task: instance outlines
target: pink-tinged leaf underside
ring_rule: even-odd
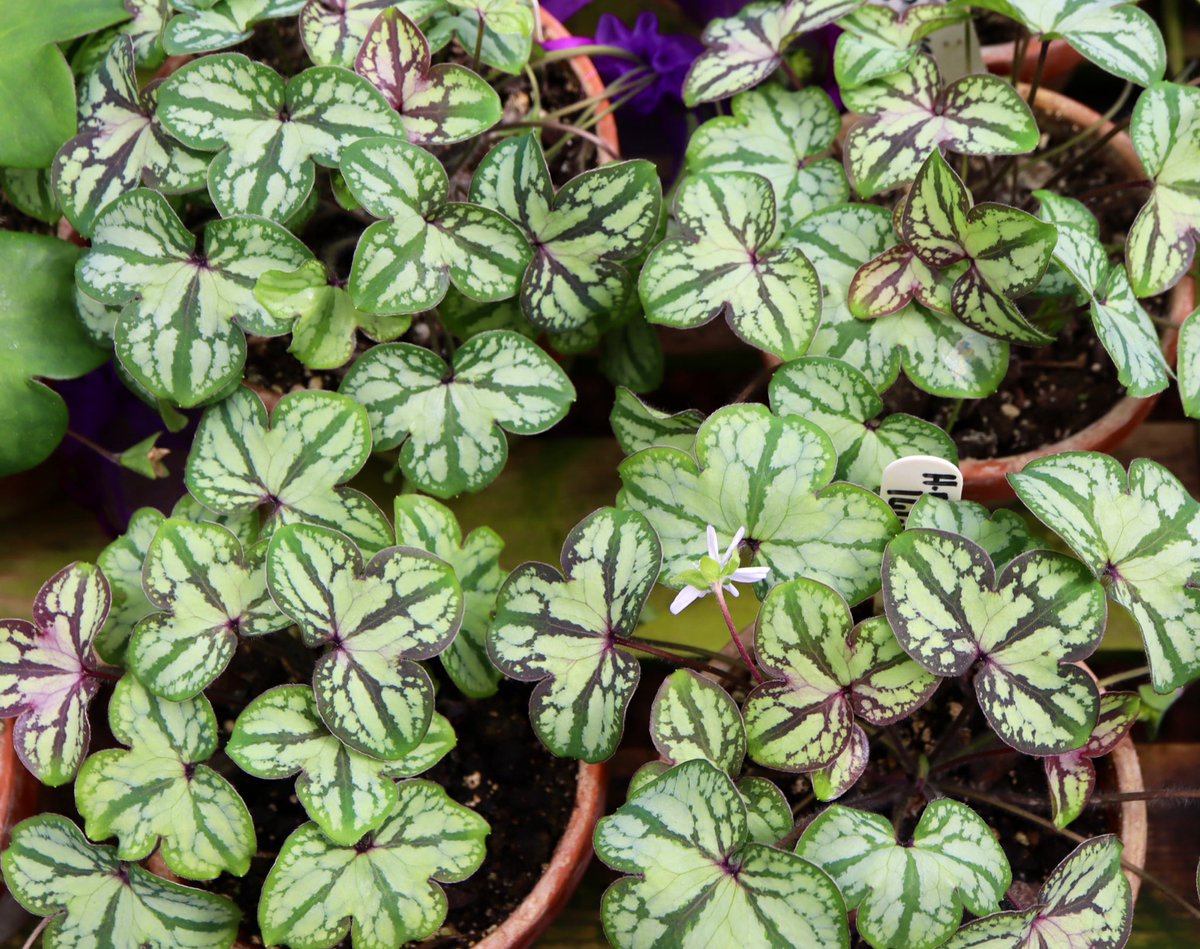
[[[71,780],[91,738],[86,708],[98,689],[98,680],[86,670],[98,663],[91,646],[107,617],[111,602],[109,585],[97,566],[74,562],[44,583],[33,604],[33,622],[10,620],[0,623],[0,718],[17,718],[13,737],[17,753],[24,765],[44,783],[55,787]]]
[[[1136,693],[1114,692],[1101,695],[1099,716],[1091,737],[1082,748],[1064,755],[1052,756],[1042,759],[1049,787],[1053,819],[1059,827],[1065,826],[1077,818],[1089,801],[1096,782],[1096,773],[1092,760],[1110,754],[1129,733],[1138,718],[1142,701]]]

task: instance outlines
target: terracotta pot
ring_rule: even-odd
[[[1123,801],[1120,808],[1119,835],[1124,846],[1123,858],[1128,864],[1144,868],[1146,860],[1148,832],[1147,803],[1140,801]],[[1117,790],[1123,793],[1141,792],[1145,790],[1141,768],[1135,745],[1130,737],[1126,736],[1108,756],[1115,770]],[[1141,884],[1141,878],[1126,869],[1125,874],[1130,883],[1133,898],[1136,903]]]
[[[1084,61],[1084,57],[1063,40],[1051,40],[1043,69],[1041,84],[1052,89],[1063,87],[1079,65]],[[1006,77],[1011,74],[1016,42],[983,45],[981,50],[982,60],[991,73]],[[1043,42],[1033,37],[1028,44],[1019,71],[1018,82],[1032,82]]]
[[[567,60],[579,81],[586,99],[600,95],[605,91],[606,84],[599,74],[592,60],[585,56],[577,56]],[[600,149],[599,160],[601,164],[619,160],[620,154],[616,119],[613,113],[609,111],[595,126],[595,133],[608,145],[608,150]],[[539,13],[543,39],[558,40],[570,38],[572,34],[552,15],[539,6]],[[596,111],[603,111],[609,103],[605,99],[598,107]]]
[[[1110,453],[1122,444],[1147,418],[1159,398],[1155,395],[1147,398],[1124,397],[1103,416],[1085,428],[1058,442],[1021,454],[992,459],[963,459],[960,463],[965,479],[964,496],[973,500],[996,503],[1010,501],[1015,495],[1007,479],[1008,474],[1018,472],[1034,459],[1067,451],[1089,450]],[[1080,129],[1088,127],[1101,120],[1097,113],[1072,99],[1050,90],[1040,89],[1035,99],[1035,110]],[[1129,180],[1144,179],[1145,173],[1127,134],[1121,132],[1107,143],[1105,152],[1109,160]],[[1195,283],[1191,277],[1185,277],[1170,293],[1168,316],[1174,326],[1178,327],[1195,306]],[[1163,349],[1169,363],[1173,364],[1178,340],[1177,330],[1171,329],[1162,338]],[[1111,122],[1099,125],[1098,134],[1103,135],[1112,128]]]
[[[40,789],[40,785],[36,778],[25,768],[16,755],[12,737],[13,720],[0,722],[0,851],[7,847],[13,826],[36,812]],[[0,896],[7,891],[0,880]]]

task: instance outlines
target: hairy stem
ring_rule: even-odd
[[[737,627],[732,618],[720,582],[713,584],[713,591],[728,628],[731,637],[740,655],[742,660],[750,671],[756,683],[765,681],[763,676],[750,656],[738,631]]]

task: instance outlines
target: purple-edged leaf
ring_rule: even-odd
[[[839,88],[846,90],[904,69],[922,49],[921,39],[943,28],[970,18],[970,10],[965,5],[957,7],[939,1],[919,2],[894,9],[885,4],[869,4],[842,18],[837,25],[843,30],[837,38],[833,65]]]
[[[500,120],[502,111],[499,97],[489,84],[470,69],[449,62],[431,66],[428,43],[416,24],[397,9],[384,10],[372,25],[355,60],[355,70],[376,87],[399,114],[409,142],[423,145],[443,145],[471,138],[490,128]]]
[[[925,264],[911,248],[901,244],[890,248],[857,269],[848,289],[847,304],[851,313],[858,319],[883,317],[901,310],[915,300],[928,310],[949,315],[951,311],[951,287],[966,268],[961,264],[943,272],[935,271]]]
[[[827,765],[809,774],[815,798],[822,802],[835,800],[851,789],[864,772],[869,761],[869,740],[861,727],[855,723],[851,730],[849,738],[841,752]]]
[[[650,729],[652,742],[662,758],[671,765],[703,757],[733,776],[740,774],[746,748],[746,739],[741,715],[735,702],[722,687],[690,670],[680,669],[664,680],[652,703]]]
[[[308,0],[300,13],[299,28],[302,42],[311,60],[318,65],[332,65],[353,68],[356,57],[371,26],[384,10],[395,8],[414,21],[420,21],[443,7],[442,0]]]
[[[1091,760],[1110,754],[1137,722],[1141,708],[1141,699],[1137,693],[1114,692],[1101,695],[1097,722],[1090,738],[1081,748],[1068,754],[1048,757],[1043,760],[1050,791],[1053,818],[1056,826],[1065,827],[1079,816],[1090,798],[1096,782],[1095,768]]]
[[[290,16],[299,12],[304,0],[172,0],[172,4],[178,12],[167,24],[163,38],[163,45],[168,54],[175,55],[200,53],[226,48],[242,42],[250,37],[256,24],[265,20]]]
[[[17,619],[0,621],[0,718],[16,718],[12,742],[21,761],[43,783],[55,787],[71,781],[90,741],[87,707],[99,687],[99,680],[87,671],[97,663],[92,643],[104,624],[111,603],[108,583],[98,568],[90,564],[74,563],[53,576],[42,586],[33,603],[33,623]]]

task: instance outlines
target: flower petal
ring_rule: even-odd
[[[727,565],[736,552],[745,534],[745,527],[739,527],[732,540],[726,552],[724,557],[721,561],[722,566]]]
[[[708,553],[714,560],[718,560],[720,555],[716,530],[714,526],[710,524],[707,528],[706,534],[707,538]]]
[[[770,567],[742,567],[735,570],[728,579],[734,582],[751,583],[759,582],[766,579],[770,572]]]
[[[670,605],[670,612],[676,615],[696,600],[705,596],[708,591],[696,589],[695,587],[688,586],[681,589]]]

